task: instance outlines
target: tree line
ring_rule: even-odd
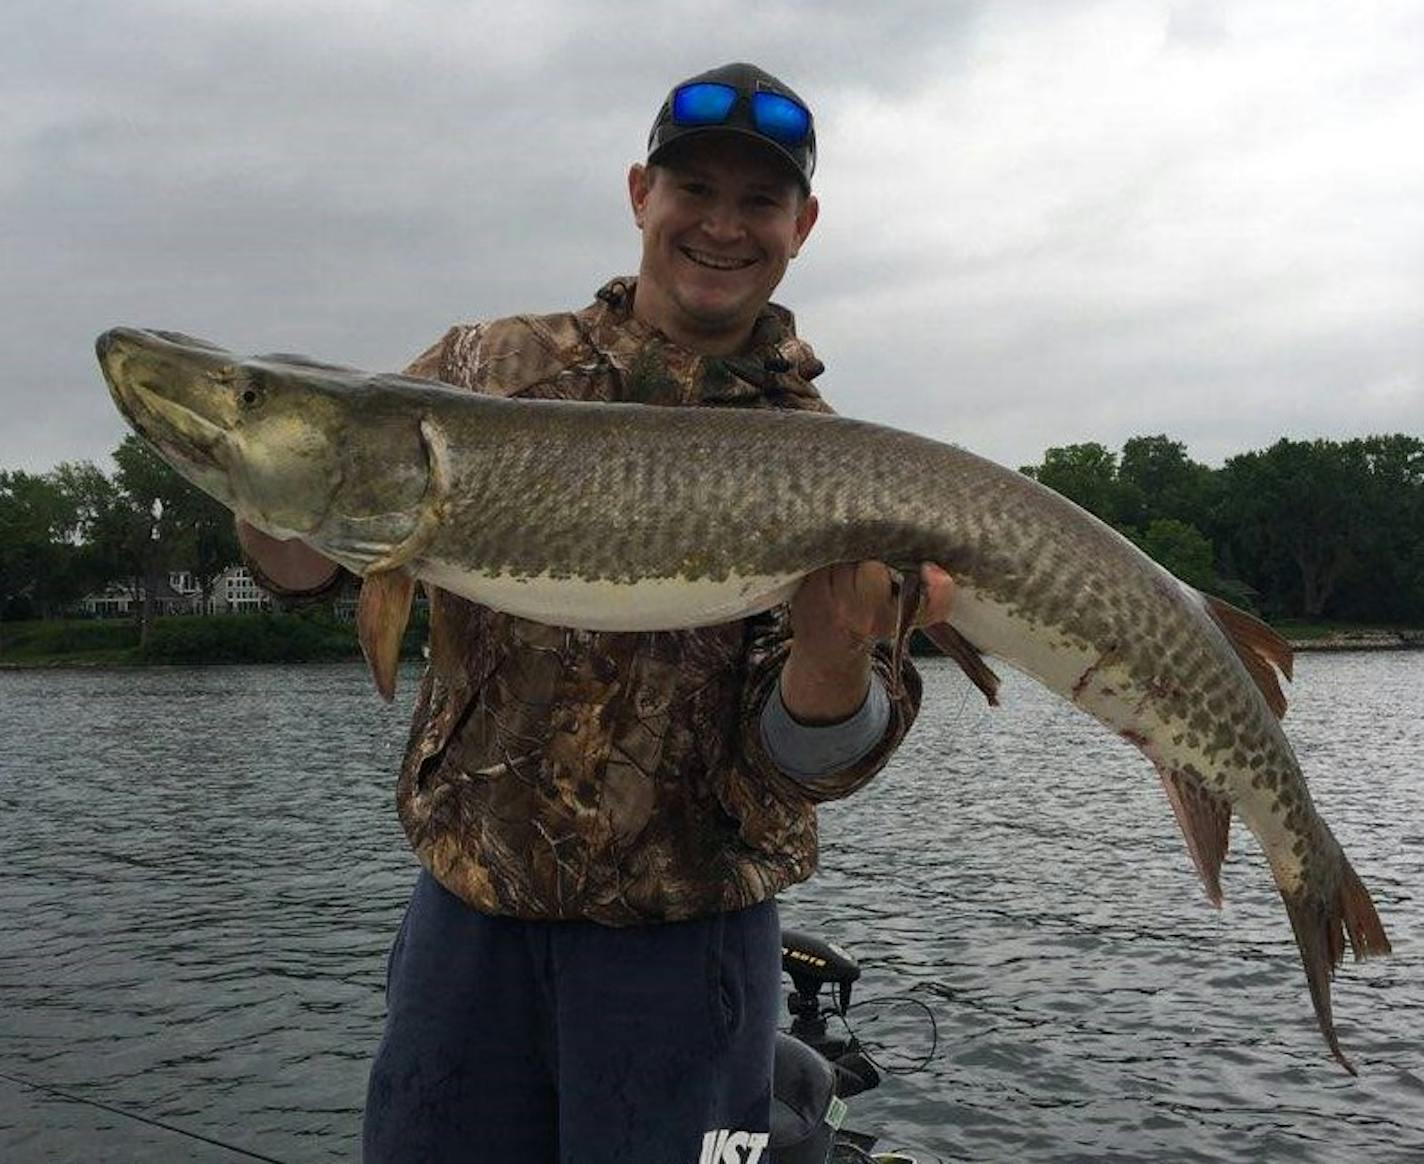
[[[1065,495],[1119,530],[1184,581],[1274,619],[1424,625],[1424,441],[1401,433],[1348,440],[1278,441],[1268,448],[1233,456],[1217,470],[1191,460],[1184,444],[1163,435],[1133,437],[1117,455],[1096,442],[1048,448],[1041,463],[1020,470]]]
[[[153,598],[170,571],[190,571],[206,602],[222,571],[240,559],[231,512],[181,478],[139,438],[131,435],[111,454],[117,469],[108,475],[89,461],[64,463],[44,475],[0,469],[0,619],[48,619],[64,612],[85,595],[119,581],[145,596],[139,619],[145,633],[152,622]]]
[[[1424,625],[1424,441],[1401,434],[1347,440],[1279,441],[1265,449],[1239,454],[1217,470],[1191,460],[1183,443],[1162,435],[1133,437],[1116,454],[1097,442],[1049,448],[1040,463],[1020,469],[1115,527],[1184,581],[1272,618]],[[0,470],[0,618],[51,618],[111,582],[125,582],[146,595],[141,624],[149,626],[152,597],[170,570],[190,571],[206,600],[223,569],[240,559],[230,512],[182,479],[138,437],[130,436],[112,453],[116,469],[108,475],[90,462],[65,463],[45,474]]]

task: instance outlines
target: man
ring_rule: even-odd
[[[775,893],[814,871],[816,803],[852,793],[881,769],[915,717],[919,679],[880,643],[895,630],[898,610],[888,571],[878,563],[846,563],[812,574],[786,608],[741,623],[660,634],[611,634],[553,628],[502,615],[436,589],[431,595],[430,657],[397,790],[399,814],[424,867],[390,958],[387,1029],[372,1071],[365,1123],[366,1162],[699,1162],[707,1145],[735,1144],[749,1163],[766,1145],[781,952]],[[816,224],[814,127],[804,102],[772,75],[736,63],[676,85],[655,120],[646,163],[631,166],[627,190],[643,246],[638,278],[612,280],[582,312],[453,327],[408,372],[504,396],[638,402],[658,406],[826,408],[810,382],[822,367],[770,296]],[[297,543],[277,543],[244,526],[240,533],[262,574],[280,590],[320,588],[331,565]],[[919,623],[944,620],[953,589],[946,574],[926,566]]]

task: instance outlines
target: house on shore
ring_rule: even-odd
[[[198,614],[234,614],[270,612],[285,605],[257,583],[245,565],[238,564],[226,568],[213,583],[210,597],[205,601],[195,576],[189,571],[172,571],[162,580],[154,597],[155,613],[160,616]],[[76,605],[76,612],[92,617],[107,618],[136,617],[143,602],[143,583],[111,582],[103,590],[86,595]],[[334,616],[344,621],[354,621],[360,581],[349,575],[341,587],[326,601]],[[422,592],[417,598],[418,604],[424,597]]]
[[[235,565],[225,569],[213,584],[210,597],[205,601],[196,579],[190,571],[172,571],[162,579],[153,598],[154,610],[159,616],[197,614],[246,613],[273,610],[273,597],[257,584],[245,566]],[[95,617],[134,617],[142,606],[144,589],[142,581],[112,582],[101,591],[85,595],[77,605],[80,612]]]

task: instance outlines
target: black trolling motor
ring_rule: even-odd
[[[794,988],[786,999],[792,1019],[790,1034],[808,1045],[832,1065],[836,1080],[835,1093],[844,1099],[872,1089],[880,1083],[880,1076],[853,1035],[842,1037],[828,1035],[826,1019],[828,1015],[845,1015],[850,1006],[852,987],[861,975],[860,967],[847,952],[831,943],[794,930],[782,930],[782,958],[784,971],[791,977]],[[820,991],[827,986],[835,988],[831,1004],[824,1007]]]
[[[777,1033],[769,1159],[771,1164],[825,1164],[846,1159],[868,1160],[876,1137],[843,1129],[846,1099],[876,1087],[881,1077],[852,1033],[843,1038],[828,1034],[826,1016],[845,1014],[850,1005],[852,984],[860,978],[860,967],[842,948],[797,931],[782,929],[783,968],[794,984],[787,1000],[792,1022],[789,1033]],[[829,986],[831,997],[824,999],[821,991]]]

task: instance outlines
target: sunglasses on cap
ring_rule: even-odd
[[[676,125],[684,127],[701,127],[723,125],[730,121],[739,101],[745,98],[749,103],[750,123],[759,133],[783,146],[794,149],[806,145],[811,131],[811,115],[807,108],[797,101],[781,94],[759,90],[748,94],[730,85],[717,82],[693,82],[675,88],[671,102],[671,120]]]

